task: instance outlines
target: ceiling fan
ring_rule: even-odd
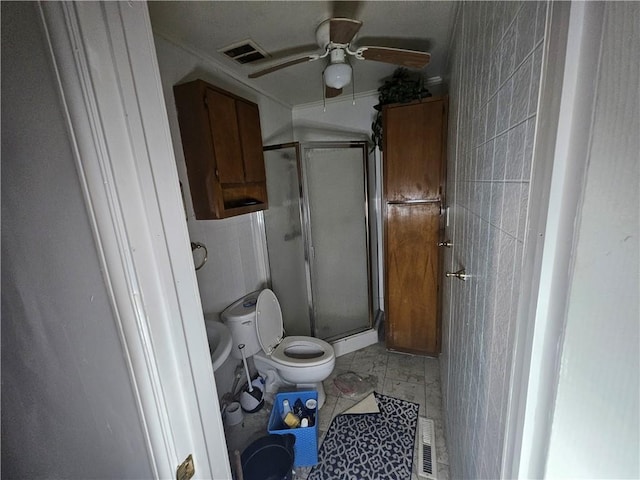
[[[326,97],[331,98],[340,95],[343,88],[351,82],[352,72],[351,66],[346,59],[351,56],[358,60],[370,60],[388,63],[418,69],[424,68],[430,61],[430,54],[426,52],[387,47],[372,46],[352,47],[351,42],[362,26],[362,22],[347,18],[330,18],[319,25],[316,30],[316,40],[319,46],[325,50],[320,54],[310,54],[257,71],[249,74],[249,78],[257,78],[281,69],[302,63],[319,60],[328,57],[329,63],[323,73]]]

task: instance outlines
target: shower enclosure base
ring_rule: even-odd
[[[369,329],[362,332],[358,333],[330,342],[334,349],[336,357],[342,356],[355,351],[361,349],[378,342],[378,332],[374,329]]]

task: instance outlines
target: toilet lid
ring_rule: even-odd
[[[282,340],[283,336],[283,325],[281,309],[278,301],[274,293],[269,289],[264,289],[258,296],[256,307],[256,329],[259,342],[264,352],[270,354]]]

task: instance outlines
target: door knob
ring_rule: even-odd
[[[472,275],[467,275],[464,268],[456,272],[446,272],[445,274],[447,278],[453,277],[457,278],[463,281],[464,281]]]
[[[446,241],[440,242],[438,244],[439,247],[445,247],[450,248],[454,245],[453,244],[451,241],[447,240]]]

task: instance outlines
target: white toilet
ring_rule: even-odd
[[[232,356],[237,359],[242,358],[238,345],[245,344],[244,353],[247,358],[252,355],[258,372],[267,377],[267,389],[273,382],[294,385],[301,389],[318,390],[318,407],[324,404],[325,395],[322,383],[331,373],[335,365],[335,353],[332,346],[323,340],[306,336],[292,336],[283,338],[282,312],[277,297],[269,288],[249,294],[235,302],[222,312],[221,317],[223,321],[230,329],[233,342]]]

